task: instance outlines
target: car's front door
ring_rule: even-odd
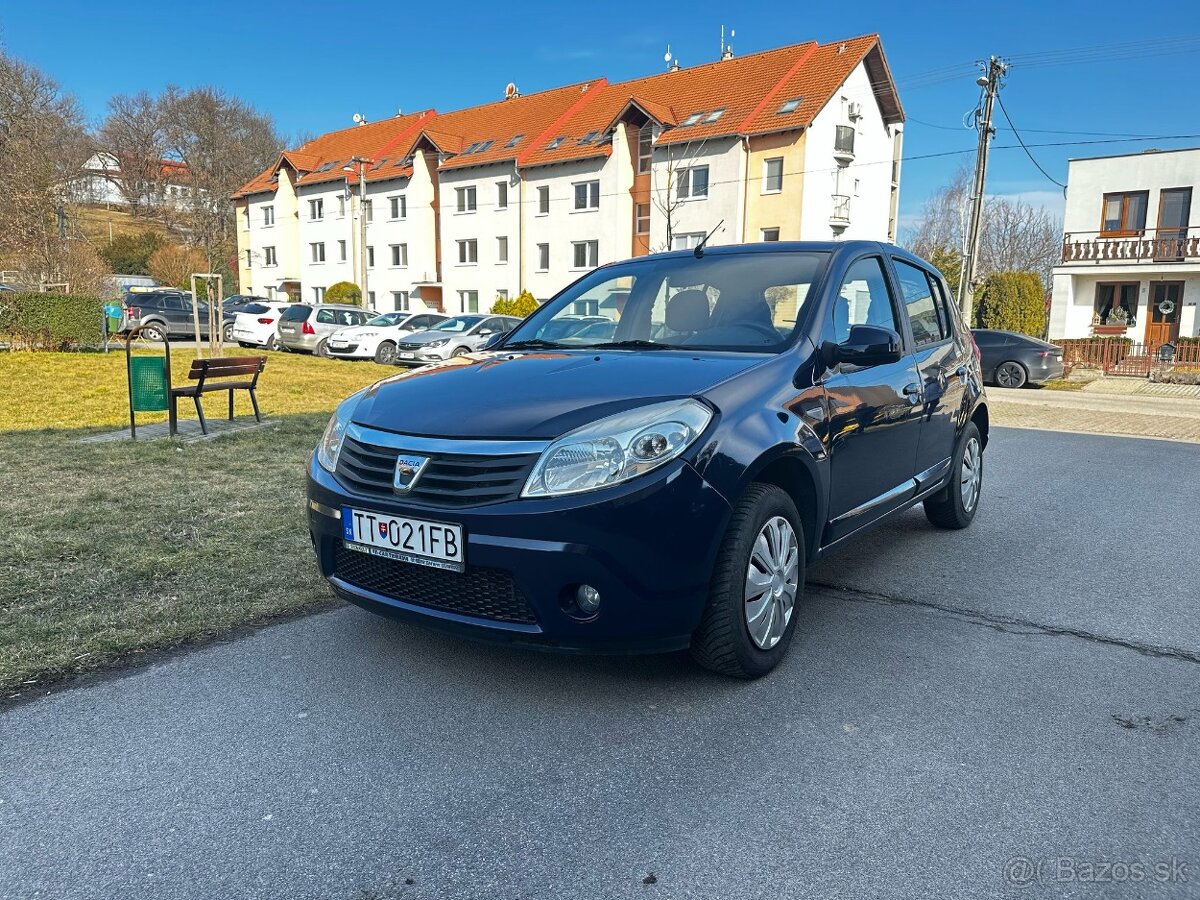
[[[912,340],[914,359],[921,381],[921,412],[923,423],[916,459],[917,477],[923,483],[940,478],[948,467],[956,437],[957,414],[963,403],[971,360],[969,344],[955,335],[941,280],[929,271],[894,256],[892,260]]]
[[[824,385],[828,402],[830,473],[829,525],[822,544],[828,544],[896,508],[915,493],[913,479],[921,427],[920,384],[914,362],[905,345],[904,356],[896,362],[861,368],[840,363],[825,374]],[[826,312],[821,342],[843,343],[849,338],[851,325],[879,325],[905,335],[882,256],[861,256],[849,266]]]

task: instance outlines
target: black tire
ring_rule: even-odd
[[[926,499],[923,504],[926,516],[930,523],[937,527],[947,529],[962,529],[970,525],[978,509],[982,492],[984,468],[983,463],[983,441],[975,422],[970,422],[963,431],[952,457],[950,480],[944,489]],[[973,499],[969,503],[963,498],[964,473],[964,460],[971,451],[972,441],[977,449],[976,461],[978,480],[975,487]]]
[[[1028,375],[1023,365],[1015,361],[1005,361],[998,366],[995,373],[996,384],[1001,387],[1015,389],[1019,389],[1026,384]]]
[[[269,351],[282,350],[282,348],[279,343],[276,335],[271,335],[265,345],[265,349]]]
[[[231,323],[224,326],[222,332],[224,342],[233,342],[233,324]]]
[[[333,358],[329,350],[327,343],[327,339],[322,339],[317,345],[314,351],[314,354],[320,357],[327,359]]]
[[[238,345],[243,348],[249,348],[253,346],[252,344],[242,341],[237,341]]]
[[[450,356],[455,357],[463,356],[471,352],[471,348],[466,346],[459,346]]]
[[[720,674],[747,679],[760,677],[775,667],[785,655],[793,637],[798,617],[796,613],[803,597],[806,562],[804,530],[794,502],[786,492],[777,486],[757,483],[749,487],[735,507],[718,553],[706,606],[699,626],[692,636],[691,653],[697,664]],[[745,592],[752,551],[762,529],[776,517],[782,517],[791,525],[796,540],[798,565],[795,596],[786,626],[774,646],[762,650],[752,638],[747,621]]]
[[[397,348],[395,343],[390,341],[385,341],[380,343],[375,352],[374,357],[374,362],[384,365],[394,365],[397,358]]]
[[[141,327],[141,336],[152,342],[164,342],[166,335],[166,331],[163,326],[156,322],[152,322]]]

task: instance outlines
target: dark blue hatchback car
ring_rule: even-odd
[[[848,242],[732,246],[648,256],[599,268],[570,286],[483,352],[387,378],[341,403],[309,465],[308,518],[320,569],[339,596],[376,612],[476,636],[564,650],[632,652],[690,648],[700,664],[737,677],[761,676],[780,660],[792,638],[807,565],[839,543],[920,501],[935,526],[965,528],[978,510],[988,417],[977,351],[936,269],[892,245]],[[562,331],[557,319],[606,317],[614,328]]]

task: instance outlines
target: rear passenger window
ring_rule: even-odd
[[[894,261],[915,343],[920,346],[939,342],[948,336],[946,313],[940,291],[935,292],[924,270],[895,258]]]
[[[316,322],[324,324],[338,324],[337,320],[333,311],[326,309],[322,309],[317,312]]]

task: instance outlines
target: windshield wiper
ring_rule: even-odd
[[[657,350],[676,349],[673,345],[669,345],[653,341],[641,339],[630,339],[626,340],[616,341],[587,345],[587,349],[650,349]]]
[[[493,348],[498,350],[521,349],[556,349],[565,346],[556,342],[535,338],[507,343],[499,347]]]

